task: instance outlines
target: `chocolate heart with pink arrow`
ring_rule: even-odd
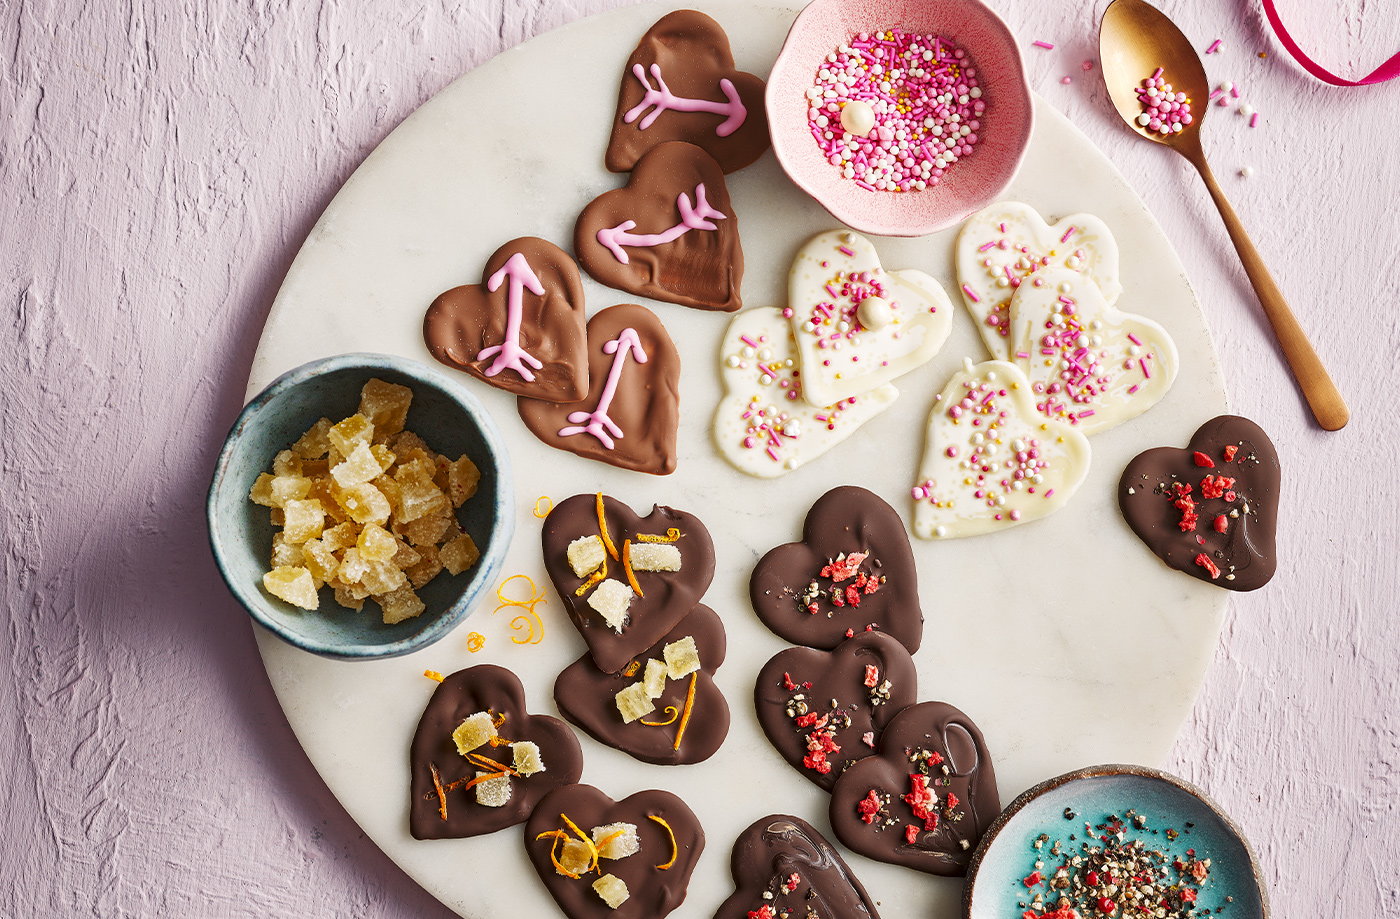
[[[737,221],[720,167],[706,152],[688,143],[665,143],[648,152],[635,167],[626,186],[603,194],[586,206],[576,222],[574,248],[585,271],[601,283],[633,294],[706,310],[739,310],[743,262]]]
[[[424,317],[423,335],[429,351],[439,361],[508,392],[557,403],[573,403],[585,398],[588,386],[584,294],[577,265],[567,253],[550,242],[534,237],[524,237],[505,243],[487,260],[482,283],[451,288],[436,298]]]
[[[622,78],[617,109],[605,160],[608,169],[615,172],[630,171],[647,152],[668,141],[685,141],[703,148],[728,174],[755,161],[770,145],[762,78],[736,70],[727,35],[715,19],[694,10],[679,10],[662,17],[646,32],[628,60]]]
[[[714,919],[778,919],[782,917],[801,919],[812,915],[837,919],[879,919],[879,914],[865,889],[836,850],[814,827],[797,817],[779,813],[759,819],[742,832],[734,844],[730,867],[737,889],[716,912]]]
[[[527,427],[547,445],[625,469],[664,475],[676,469],[676,433],[679,416],[679,358],[675,345],[655,314],[639,305],[623,304],[599,311],[587,322],[587,357],[590,384],[586,398],[580,403],[562,405],[537,399],[519,398],[518,409]]]

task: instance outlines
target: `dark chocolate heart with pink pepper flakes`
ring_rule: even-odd
[[[1142,452],[1128,464],[1119,483],[1119,506],[1128,525],[1167,565],[1221,588],[1251,592],[1269,582],[1276,569],[1277,511],[1281,472],[1277,453],[1268,435],[1254,422],[1239,416],[1221,415],[1201,425],[1185,449],[1162,447]]]
[[[830,817],[836,836],[851,849],[868,857],[937,875],[962,876],[980,839],[1001,810],[992,761],[980,730],[963,712],[942,702],[925,702],[905,708],[892,719],[880,737],[878,754],[855,763],[839,778],[831,792]]]
[[[881,731],[899,710],[913,703],[917,693],[917,672],[911,656],[904,646],[887,634],[871,631],[845,641],[833,651],[793,647],[778,653],[760,670],[755,687],[755,703],[760,726],[777,751],[803,775],[824,789],[830,790],[846,767],[855,761],[873,754]]]
[[[750,599],[762,622],[784,639],[810,647],[832,649],[852,635],[871,627],[896,637],[912,654],[920,648],[923,628],[915,563],[902,517],[875,493],[855,486],[842,486],[829,491],[814,503],[805,520],[802,541],[781,545],[769,551],[756,566],[750,581]]]
[[[792,815],[775,814],[757,820],[740,834],[732,850],[731,869],[736,889],[715,914],[714,919],[803,919],[814,914],[825,919],[879,919],[878,911],[866,891],[834,847],[813,826]]]

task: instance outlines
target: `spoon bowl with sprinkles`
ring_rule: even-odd
[[[841,221],[861,232],[895,236],[922,236],[956,223],[997,198],[1011,182],[1024,155],[1032,128],[1032,104],[1017,43],[1004,22],[979,0],[814,0],[797,17],[769,78],[766,98],[775,154],[791,179]]]

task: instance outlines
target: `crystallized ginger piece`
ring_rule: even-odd
[[[621,879],[611,874],[607,874],[593,881],[592,888],[610,908],[616,910],[629,898],[630,894],[626,883]]]
[[[567,547],[567,560],[575,576],[585,578],[605,561],[606,551],[600,537],[595,534],[573,540]]]
[[[393,465],[396,459],[395,455],[386,445],[379,443],[371,444],[370,450],[373,455],[380,466],[382,472],[388,472]]]
[[[303,475],[301,458],[291,450],[282,450],[274,456],[273,468],[274,474],[280,476],[298,476]]]
[[[387,561],[369,561],[365,564],[367,569],[360,582],[370,591],[371,595],[378,597],[391,594],[407,585],[407,577],[402,570]]]
[[[509,774],[500,774],[481,782],[474,787],[476,802],[481,805],[491,807],[503,807],[510,801],[512,789]],[[489,773],[478,772],[478,776]]]
[[[375,523],[382,525],[388,521],[390,514],[389,503],[382,493],[369,483],[364,483],[336,491],[337,501],[354,522],[361,524]]]
[[[301,546],[288,543],[283,533],[277,531],[273,536],[270,560],[270,567],[294,567],[303,565],[303,551]]]
[[[310,571],[302,567],[283,566],[275,568],[263,575],[263,585],[270,594],[295,606],[309,610],[316,610],[319,605],[319,597]]]
[[[609,578],[601,582],[588,597],[588,605],[602,616],[606,623],[616,632],[620,634],[623,630],[634,593],[630,586],[617,579]]]
[[[656,704],[649,698],[644,686],[640,681],[626,687],[615,695],[615,701],[624,723],[630,723],[654,711]]]
[[[369,445],[372,441],[374,426],[365,415],[354,414],[332,426],[327,433],[331,446],[343,457],[348,457],[359,444]]]
[[[401,456],[399,465],[395,468],[394,475],[395,479],[402,484],[434,485],[433,478],[437,470],[433,455],[424,451],[410,451],[408,455]]]
[[[405,524],[426,516],[440,516],[450,513],[451,505],[446,495],[433,482],[399,478],[399,483],[401,490],[401,506],[397,517],[399,521]]]
[[[640,842],[636,824],[618,822],[593,828],[590,833],[600,858],[615,860],[628,857],[640,851]]]
[[[589,846],[583,840],[572,836],[565,839],[560,849],[558,860],[559,864],[555,867],[556,873],[572,877],[579,877],[589,872],[592,867],[592,852]]]
[[[285,506],[288,501],[305,499],[311,490],[313,483],[311,479],[296,475],[280,475],[274,476],[269,484],[272,496],[273,506],[280,508]]]
[[[390,561],[394,560],[399,548],[399,543],[392,534],[377,524],[367,524],[361,532],[356,543],[360,556],[368,561]]]
[[[315,422],[292,446],[291,450],[304,460],[318,460],[324,458],[328,453],[330,446],[328,434],[332,424],[328,418],[322,417]]]
[[[357,544],[359,529],[354,523],[346,522],[327,529],[322,533],[321,540],[326,549],[332,552],[337,552]]]
[[[518,741],[511,744],[512,756],[513,756],[512,767],[520,776],[526,777],[546,771],[538,745],[531,741]]]
[[[405,585],[389,593],[374,598],[381,607],[384,623],[390,625],[418,616],[425,610],[426,606],[410,586]]]
[[[368,569],[368,564],[361,556],[357,548],[346,549],[336,573],[337,580],[347,585],[360,584]]]
[[[284,506],[284,526],[283,535],[286,542],[293,545],[299,545],[309,539],[319,537],[323,531],[325,516],[320,500],[289,500]]]
[[[412,546],[419,547],[440,544],[447,539],[452,523],[450,512],[439,515],[424,516],[407,523],[395,522],[395,533],[408,541]]]
[[[413,452],[426,453],[430,452],[425,441],[415,433],[405,430],[393,436],[388,442],[388,446],[400,457],[400,461],[404,462],[412,458],[404,455]]]
[[[668,676],[668,665],[661,660],[651,659],[647,661],[642,683],[647,696],[652,699],[659,698],[664,692]]]
[[[378,378],[372,378],[363,386],[358,410],[359,414],[366,417],[373,423],[377,439],[382,441],[402,431],[413,397],[412,391],[409,387],[388,382]]]
[[[418,563],[405,569],[411,584],[415,589],[419,589],[436,577],[444,569],[436,546],[424,546],[419,548],[421,559]]]
[[[452,736],[459,754],[465,757],[498,735],[495,724],[489,712],[480,710],[464,719],[453,732]]]
[[[382,469],[379,461],[366,444],[361,443],[341,462],[331,468],[331,475],[342,489],[369,482],[382,474]]]
[[[327,548],[323,539],[308,539],[301,547],[303,564],[311,573],[314,579],[323,583],[331,581],[337,573],[340,563],[333,552]]]
[[[423,552],[411,546],[399,537],[394,536],[396,551],[391,560],[394,564],[402,569],[406,570],[420,563],[424,557]],[[436,546],[430,548],[436,556]]]
[[[682,564],[680,551],[675,545],[660,543],[633,542],[629,550],[629,560],[633,571],[662,572],[673,572],[681,570]]]
[[[303,460],[301,463],[302,475],[312,479],[314,482],[324,478],[329,475],[330,464],[326,458],[319,459]]]
[[[357,611],[362,610],[365,596],[357,596],[350,590],[345,587],[337,586],[334,589],[334,597],[337,604],[345,608]]]
[[[461,507],[464,502],[476,494],[481,477],[481,472],[474,462],[465,454],[447,465],[447,490],[453,507]]]
[[[382,493],[388,501],[391,509],[391,515],[396,521],[402,508],[401,488],[396,480],[387,474],[382,474],[374,479],[372,483]]]
[[[457,575],[471,567],[477,562],[480,556],[479,550],[470,535],[463,533],[442,546],[439,551],[439,557],[442,564],[453,576]]]
[[[687,636],[664,646],[663,652],[668,670],[668,676],[672,679],[680,679],[689,674],[699,670],[701,666],[697,645],[693,636]]]
[[[271,474],[262,473],[257,478],[250,489],[249,498],[255,504],[266,507],[275,507],[274,496],[271,485],[274,478]]]

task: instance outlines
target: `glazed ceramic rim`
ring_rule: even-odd
[[[1179,777],[1152,767],[1128,764],[1102,764],[1081,768],[1043,781],[1019,795],[993,822],[984,834],[969,863],[964,889],[962,914],[965,919],[971,919],[975,884],[983,858],[995,843],[1001,831],[1025,806],[1046,793],[1081,780],[1107,776],[1132,775],[1166,783],[1190,794],[1205,804],[1221,821],[1233,836],[1239,840],[1247,857],[1249,870],[1259,894],[1262,919],[1270,917],[1267,889],[1261,874],[1257,857],[1247,837],[1232,818],[1200,788]]]
[[[979,202],[939,218],[931,217],[916,223],[895,227],[868,215],[881,209],[862,208],[853,203],[849,213],[841,203],[829,201],[812,185],[799,176],[797,166],[789,167],[789,162],[797,163],[800,154],[787,143],[788,139],[775,125],[773,113],[779,104],[780,67],[794,35],[807,17],[813,15],[819,0],[809,0],[793,21],[776,58],[765,87],[765,107],[768,116],[770,139],[775,157],[786,176],[805,194],[824,208],[835,218],[858,232],[907,238],[925,236],[947,228],[965,220],[999,198],[1014,181],[1026,156],[1035,124],[1035,98],[1030,89],[1023,57],[1015,35],[999,14],[981,0],[964,0],[983,9],[991,25],[1000,32],[1010,49],[1016,77],[1013,83],[1024,97],[1027,114],[1024,136],[1020,138],[1014,157],[1010,157],[1005,180],[985,193]],[[810,145],[810,135],[804,132],[802,138]],[[936,186],[923,191],[936,191]]]
[[[292,646],[324,657],[349,661],[380,659],[405,655],[438,641],[460,624],[502,568],[515,530],[515,495],[508,455],[500,445],[502,436],[491,416],[474,394],[447,375],[421,362],[389,354],[354,352],[315,360],[294,368],[277,377],[243,407],[223,443],[206,498],[206,533],[217,568],[227,587],[256,623]],[[486,453],[495,475],[493,499],[498,509],[496,523],[475,571],[456,600],[414,634],[398,640],[374,644],[351,643],[332,644],[310,640],[267,615],[262,606],[268,602],[259,590],[231,576],[215,523],[219,518],[216,498],[225,487],[237,441],[273,399],[323,374],[351,369],[388,369],[434,388],[461,407],[479,426]]]

